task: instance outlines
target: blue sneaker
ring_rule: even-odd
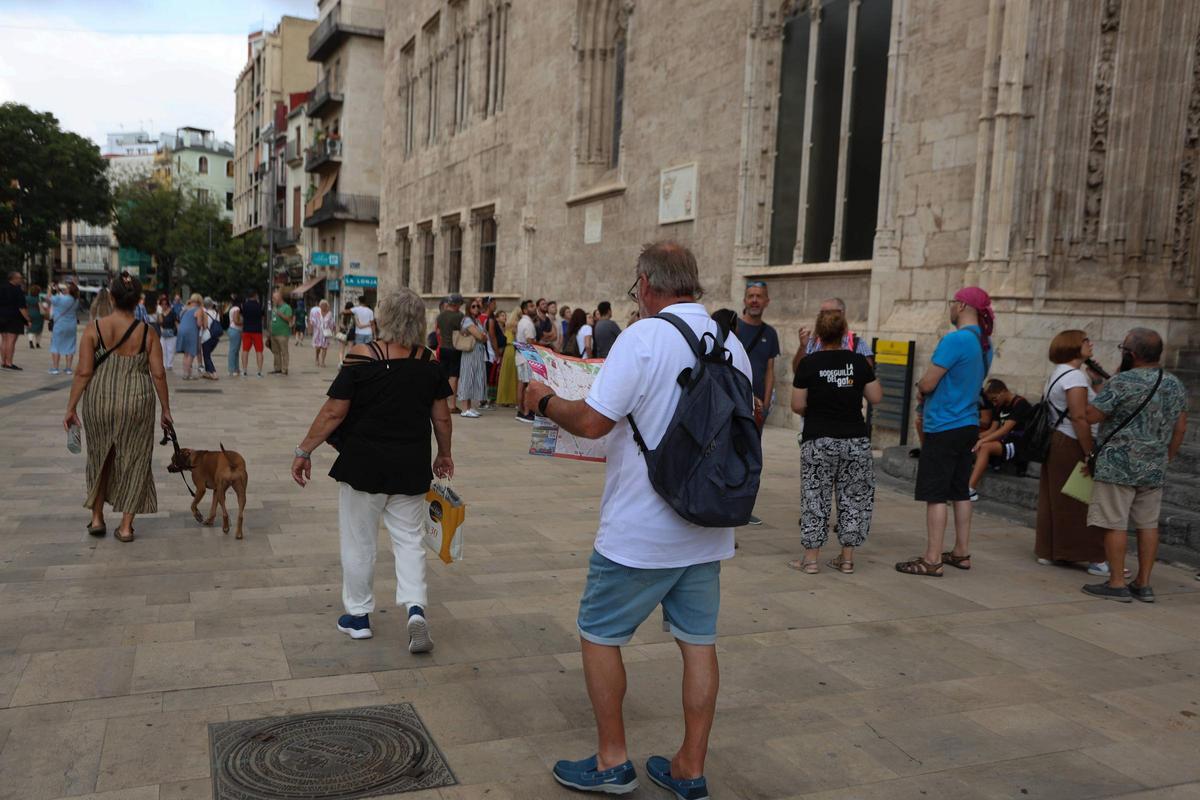
[[[414,605],[409,608],[407,627],[409,638],[409,652],[414,654],[432,652],[434,645],[429,630],[429,626],[422,607]]]
[[[369,622],[369,615],[355,616],[347,614],[340,616],[337,623],[337,629],[342,632],[349,635],[353,639],[367,639],[372,638],[373,634]]]
[[[579,761],[559,760],[553,768],[552,773],[556,781],[566,787],[582,791],[616,794],[628,794],[637,789],[639,785],[635,769],[631,761],[627,760],[622,764],[606,770],[597,770],[597,757],[593,756]]]
[[[706,780],[703,776],[693,779],[673,779],[670,773],[670,760],[660,756],[651,756],[646,763],[646,769],[651,781],[672,793],[679,800],[709,800],[709,794],[707,790]]]

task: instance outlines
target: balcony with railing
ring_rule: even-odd
[[[355,35],[384,39],[384,20],[382,11],[375,9],[361,8],[352,3],[340,2],[334,6],[309,37],[309,44],[307,57],[308,61],[322,61],[336,49],[348,36]]]
[[[304,152],[300,147],[300,141],[293,139],[287,142],[285,149],[285,161],[290,166],[294,166],[302,162],[304,158]]]
[[[298,231],[290,227],[273,225],[266,232],[268,238],[275,250],[281,250],[289,248],[295,245],[298,241],[299,236]]]
[[[325,138],[312,145],[306,150],[305,159],[305,172],[320,172],[323,168],[340,163],[342,155],[342,143],[340,139],[330,138]]]
[[[79,246],[107,246],[111,244],[111,237],[107,234],[84,234],[75,237],[75,243]]]
[[[344,97],[340,81],[331,80],[332,76],[326,74],[314,87],[306,107],[306,114],[310,117],[317,117],[328,111],[336,109],[342,104]]]
[[[328,192],[323,197],[320,203],[304,221],[304,227],[315,227],[333,220],[340,220],[378,223],[380,203],[378,196],[355,195],[332,192]]]

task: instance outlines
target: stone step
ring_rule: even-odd
[[[1200,348],[1182,348],[1176,351],[1174,362],[1175,370],[1182,371],[1200,371]]]

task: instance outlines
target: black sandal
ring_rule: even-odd
[[[134,532],[134,528],[131,527],[127,536],[122,535],[122,531],[119,528],[114,534],[115,538],[120,542],[127,543],[134,541],[135,537]]]
[[[107,532],[106,524],[102,524],[95,527],[91,526],[87,526],[87,531],[91,536],[98,537],[102,537],[106,536]]]
[[[928,562],[922,557],[918,557],[908,561],[896,563],[895,567],[896,571],[906,574],[922,576],[937,577],[943,577],[943,567],[942,563],[932,564]]]

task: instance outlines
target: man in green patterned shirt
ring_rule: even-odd
[[[1157,551],[1163,486],[1168,462],[1176,456],[1184,438],[1187,421],[1187,392],[1181,381],[1161,368],[1163,341],[1157,332],[1144,328],[1133,328],[1121,344],[1122,367],[1093,400],[1087,410],[1087,422],[1101,424],[1098,439],[1093,492],[1088,514],[1088,525],[1104,529],[1106,554],[1111,574],[1108,582],[1083,586],[1084,593],[1129,604],[1133,600],[1155,602],[1149,579]],[[1123,567],[1126,553],[1127,530],[1131,522],[1138,532],[1138,572],[1134,582],[1126,586]]]

